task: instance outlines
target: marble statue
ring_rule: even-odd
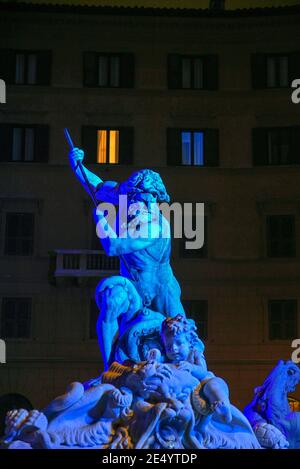
[[[288,400],[288,393],[295,391],[296,387],[300,381],[300,368],[293,362],[280,360],[268,376],[262,385],[256,388],[254,397],[250,404],[244,409],[244,413],[250,422],[262,447],[268,448],[279,449],[285,448],[296,449],[300,449],[300,413],[291,411]]]
[[[154,318],[159,313],[165,317],[180,313],[186,315],[180,299],[181,292],[179,284],[174,275],[170,264],[171,242],[169,223],[163,216],[157,207],[157,203],[169,202],[169,196],[159,174],[154,171],[147,169],[136,171],[124,182],[120,184],[113,181],[103,181],[82,165],[84,154],[82,150],[75,148],[70,151],[71,166],[88,193],[93,192],[97,201],[118,205],[120,195],[127,196],[129,209],[126,215],[127,221],[123,226],[110,226],[102,210],[95,210],[94,214],[102,245],[107,255],[120,256],[120,276],[115,276],[99,284],[96,294],[96,299],[100,310],[100,314],[97,329],[105,370],[113,360],[115,339],[118,334],[122,334],[130,321],[134,320],[137,315],[144,312]],[[151,224],[151,236],[143,236],[143,230],[148,230]],[[80,168],[84,168],[87,179],[83,178]],[[138,229],[140,236],[135,236]]]
[[[72,383],[65,394],[55,399],[42,411],[12,411],[7,414],[5,442],[10,448],[61,449],[87,448],[104,449],[111,448],[122,449],[192,449],[221,448],[225,449],[260,448],[250,424],[240,411],[230,404],[227,385],[224,381],[208,371],[203,353],[204,347],[196,332],[194,321],[179,315],[173,318],[169,317],[163,321],[159,338],[162,345],[162,353],[157,349],[149,350],[147,360],[136,363],[128,361],[122,364],[114,361],[108,370],[92,383]]]
[[[180,288],[170,265],[171,239],[169,224],[159,209],[158,202],[169,202],[169,196],[159,174],[149,169],[136,171],[124,182],[103,181],[83,165],[83,151],[73,147],[70,135],[65,132],[71,147],[70,160],[74,172],[95,203],[102,202],[118,205],[121,196],[127,196],[129,206],[124,218],[119,217],[112,223],[102,205],[96,208],[94,214],[99,240],[107,255],[120,256],[120,274],[101,280],[96,289],[95,296],[99,311],[97,329],[105,372],[85,383],[72,382],[65,394],[56,398],[43,410],[26,411],[21,409],[8,412],[2,446],[9,448],[108,449],[154,448],[195,449],[251,449],[262,448],[247,418],[230,402],[228,387],[224,380],[208,370],[204,354],[204,345],[199,336],[193,320],[188,319],[182,305]],[[119,212],[125,208],[120,204]]]

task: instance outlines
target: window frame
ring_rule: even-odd
[[[34,305],[32,296],[27,296],[23,295],[25,296],[1,296],[0,301],[1,301],[0,322],[0,328],[1,336],[5,341],[10,342],[27,342],[33,340],[34,322],[34,313],[33,315]],[[7,337],[3,336],[2,326],[4,307],[4,301],[7,300],[14,300],[18,301],[19,300],[21,301],[28,300],[29,306],[29,325],[28,329],[29,331],[29,335],[25,337]]]
[[[296,214],[292,213],[265,213],[264,216],[264,252],[265,256],[264,257],[268,260],[275,261],[286,260],[291,261],[296,260],[298,255],[297,242],[297,218]],[[294,220],[294,256],[271,256],[267,253],[269,253],[269,245],[270,241],[268,238],[268,219],[272,217],[292,217]]]
[[[106,156],[105,154],[106,159],[105,163],[103,163],[96,161],[96,164],[110,166],[116,166],[120,164],[120,129],[114,128],[110,128],[106,127],[106,128],[102,127],[97,130],[97,158],[98,156],[98,132],[101,131],[106,131]],[[110,146],[111,132],[114,132],[118,132],[118,152],[117,156],[118,158],[118,162],[116,163],[112,163],[108,160],[110,160]]]
[[[285,89],[290,88],[290,54],[288,53],[266,53],[268,54],[264,54],[265,68],[265,77],[266,89]],[[281,80],[279,78],[280,72],[280,67],[278,64],[278,60],[281,58],[286,58],[287,60],[287,85],[282,86],[277,83]],[[268,83],[269,79],[268,72],[268,59],[274,59],[275,61],[275,68],[276,84],[273,86],[269,86]]]
[[[97,69],[96,67],[97,73],[97,88],[116,88],[114,89],[122,88],[121,83],[121,53],[106,53],[98,52],[96,53],[97,57]],[[101,57],[106,58],[107,58],[107,84],[103,85],[99,84],[99,62]],[[118,79],[118,85],[116,86],[112,85],[111,82],[111,59],[114,58],[118,58],[119,62]]]
[[[98,165],[105,168],[123,166],[133,166],[135,154],[134,153],[135,146],[134,148],[135,126],[126,126],[122,125],[118,126],[94,125],[83,125],[81,128],[81,143],[86,153],[85,161],[89,164]],[[119,131],[119,148],[118,163],[98,163],[97,158],[97,144],[98,138],[97,134],[98,130],[115,131]],[[126,152],[124,152],[124,148],[126,148]],[[89,135],[86,134],[88,130]],[[91,157],[95,155],[94,159]],[[129,146],[130,154],[128,151]],[[128,142],[128,137],[129,139],[129,145]]]
[[[2,256],[8,259],[22,258],[31,259],[36,255],[37,221],[37,215],[35,209],[27,210],[22,212],[19,210],[12,210],[6,209],[3,213],[3,232],[2,253],[1,251]],[[10,254],[6,252],[6,246],[7,240],[6,236],[7,230],[7,214],[31,214],[33,217],[33,229],[32,252],[29,254],[22,254],[20,253]]]
[[[297,297],[292,297],[294,298],[289,297],[281,296],[283,297],[266,298],[266,325],[267,323],[266,332],[266,338],[267,342],[274,344],[290,343],[293,339],[298,337],[299,333],[299,302]],[[295,318],[296,332],[295,330],[296,337],[288,338],[271,338],[271,314],[270,307],[271,303],[280,302],[288,302],[290,301],[295,303]],[[281,332],[283,326],[281,323]]]
[[[167,146],[166,163],[167,166],[174,166],[188,168],[220,168],[220,163],[219,128],[212,128],[172,127],[168,127],[166,130],[166,142]],[[196,165],[192,164],[190,165],[182,163],[183,159],[182,144],[182,134],[190,132],[191,134],[198,133],[203,133],[203,165]],[[193,154],[194,155],[194,148],[192,148]],[[194,135],[192,139],[194,143]],[[193,160],[194,162],[194,158],[191,154]]]
[[[205,57],[200,55],[180,55],[181,65],[181,75],[182,73],[181,81],[182,85],[181,89],[186,90],[204,90],[206,89],[204,85],[205,79],[204,81],[205,70],[204,72],[205,64]],[[189,60],[190,62],[190,86],[186,87],[183,86],[183,64],[184,60]],[[196,60],[200,60],[201,61],[202,69],[202,77],[201,75],[202,86],[200,87],[195,87],[195,64]]]
[[[296,141],[297,143],[298,133],[300,136],[300,126],[296,125],[292,125],[288,126],[274,126],[272,127],[268,126],[254,127],[251,129],[252,137],[251,135],[252,155],[252,168],[267,167],[267,168],[276,167],[280,168],[283,167],[298,167],[300,164],[300,156],[297,160],[298,152]],[[270,144],[269,144],[272,133],[281,132],[286,132],[288,133],[289,153],[289,161],[287,162],[273,163],[275,162],[270,163],[271,158],[270,148]]]
[[[38,56],[39,52],[35,50],[14,50],[14,81],[13,85],[16,86],[39,86],[38,81]],[[20,83],[17,83],[16,79],[17,69],[17,56],[19,55],[23,55],[25,59],[24,62],[24,82]],[[35,83],[28,83],[28,66],[29,56],[34,54],[36,63],[35,66],[36,66],[35,73]]]
[[[0,123],[0,132],[4,140],[5,151],[3,153],[2,159],[0,159],[0,164],[46,164],[49,162],[50,146],[50,125],[46,124],[20,123],[14,122],[12,123]],[[22,149],[21,160],[13,160],[14,129],[21,129],[23,133],[22,142]],[[24,137],[26,129],[32,129],[34,134],[33,137],[33,160],[24,160],[25,139]]]

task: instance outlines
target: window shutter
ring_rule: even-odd
[[[219,164],[219,133],[218,129],[206,129],[204,132],[204,165],[207,166],[218,166]]]
[[[181,165],[182,163],[182,149],[181,130],[177,128],[170,128],[168,129],[167,130],[167,164],[170,165]]]
[[[98,57],[97,53],[93,52],[84,52],[83,57],[83,82],[84,86],[89,86],[94,87],[98,85],[98,69],[97,67]]]
[[[134,86],[135,65],[135,61],[134,54],[130,53],[125,53],[127,54],[121,54],[120,59],[120,83],[121,87],[128,88],[133,88]]]
[[[268,130],[264,128],[256,128],[252,130],[252,141],[253,161],[253,165],[257,166],[268,165]]]
[[[300,77],[300,52],[294,52],[289,55],[289,76],[290,84],[295,79],[299,79]]]
[[[266,64],[265,55],[263,54],[253,54],[251,58],[252,80],[252,85],[254,89],[261,89],[266,88],[267,84],[266,69]]]
[[[42,51],[37,53],[37,84],[40,85],[50,85],[51,81],[51,72],[52,56],[52,52],[50,51]]]
[[[182,63],[181,56],[177,54],[169,54],[168,57],[168,88],[171,89],[178,89],[182,88]]]
[[[120,164],[132,164],[133,162],[134,140],[134,129],[131,127],[122,127],[124,128],[120,128],[120,141],[119,148]]]
[[[4,162],[11,161],[12,145],[12,138],[13,126],[8,124],[1,124],[0,127],[0,162]]]
[[[219,82],[218,75],[218,56],[214,55],[211,55],[204,57],[204,89],[210,90],[214,90],[218,89]]]
[[[34,161],[46,163],[48,161],[49,153],[49,126],[47,125],[39,125],[35,127],[35,136],[34,157]]]
[[[291,163],[294,164],[300,164],[300,153],[299,149],[300,145],[300,126],[295,126],[291,128]]]
[[[4,80],[7,84],[14,84],[15,82],[15,67],[16,65],[15,52],[11,50],[2,50],[4,49],[0,50],[0,78]]]
[[[82,147],[84,151],[85,155],[84,162],[94,164],[96,164],[97,160],[97,127],[93,126],[83,126],[82,131]]]

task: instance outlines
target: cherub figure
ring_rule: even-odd
[[[216,412],[220,416],[224,422],[228,423],[232,420],[231,409],[228,386],[223,379],[216,377],[213,373],[208,371],[204,355],[204,345],[197,335],[196,328],[194,321],[186,318],[181,315],[174,317],[168,317],[162,324],[162,329],[161,336],[165,351],[168,363],[171,363],[179,369],[187,371],[194,377],[200,381],[202,385],[201,390],[204,399],[208,401],[212,411]]]

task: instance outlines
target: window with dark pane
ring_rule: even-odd
[[[31,298],[2,298],[1,321],[1,332],[0,336],[6,339],[13,339],[30,338],[31,334],[31,315],[32,303]]]
[[[1,162],[25,163],[40,162],[45,163],[48,161],[49,147],[49,126],[37,124],[26,125],[18,124],[0,124],[0,143],[1,147],[0,158]]]
[[[203,59],[199,57],[182,57],[182,88],[198,89],[202,89],[204,86],[203,74],[204,72],[203,67],[204,67],[203,63]]]
[[[292,340],[298,336],[297,313],[297,300],[293,299],[285,299],[283,300],[271,300],[268,302],[269,324],[269,340]]]
[[[92,298],[90,302],[89,322],[89,338],[92,339],[97,339],[97,335],[96,326],[99,314],[99,310],[96,303],[94,299]]]
[[[120,56],[98,55],[98,86],[103,87],[116,87],[120,86]]]
[[[34,213],[19,213],[11,212],[6,214],[5,238],[4,253],[7,255],[32,255],[34,248]]]
[[[292,215],[272,215],[266,217],[267,256],[272,258],[289,257],[295,257],[296,253],[296,244],[295,221],[295,217]]]
[[[207,339],[208,335],[208,300],[183,300],[183,306],[185,310],[187,317],[193,319],[196,324],[199,336],[203,340]]]
[[[300,154],[299,150],[300,132],[300,126],[294,126],[290,127],[262,128],[256,128],[252,130],[252,135],[253,163],[255,166],[282,165],[295,165],[300,164]]]
[[[216,90],[218,87],[218,57],[215,55],[191,55],[169,54],[168,57],[168,85],[169,89],[179,89],[202,90]]]
[[[297,77],[300,66],[300,55],[299,51],[286,53],[282,52],[274,54],[272,53],[258,53],[252,54],[251,60],[252,70],[252,84],[254,89],[262,89],[287,88],[291,86],[291,82]]]
[[[271,55],[266,57],[266,82],[268,88],[284,88],[289,86],[289,60],[288,55]]]
[[[0,59],[1,77],[5,80],[7,84],[20,85],[28,85],[32,86],[41,85],[50,85],[51,79],[51,71],[52,53],[48,50],[39,51],[21,50],[14,50],[0,49]]]
[[[285,165],[289,164],[293,162],[291,134],[290,129],[286,128],[282,128],[280,129],[272,129],[268,131],[268,163],[271,165]]]
[[[13,127],[12,151],[12,161],[16,162],[21,161],[34,161],[34,150],[35,132],[34,128],[30,127],[25,127]]]
[[[134,56],[130,53],[114,53],[84,52],[84,85],[87,86],[99,87],[116,88],[122,87],[125,88],[130,88],[134,86]]]
[[[183,233],[183,237],[180,241],[179,256],[185,258],[191,258],[206,259],[208,256],[208,235],[207,220],[207,216],[205,216],[204,219],[204,244],[202,248],[198,249],[187,249],[185,245],[186,241],[193,241],[196,239],[189,239],[184,236],[184,231]],[[193,215],[192,220],[193,231],[194,230],[195,230],[197,225],[196,224],[196,216]]]

